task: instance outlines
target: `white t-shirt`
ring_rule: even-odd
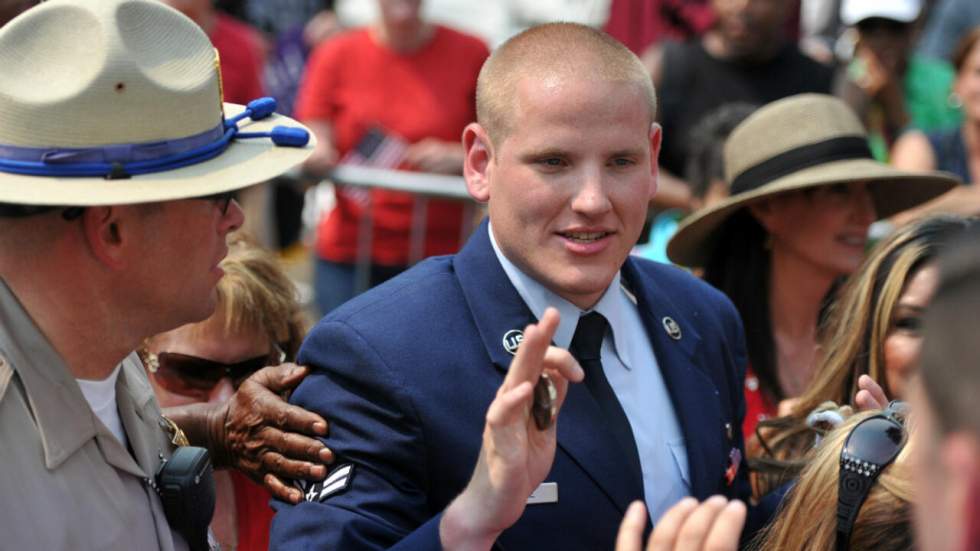
[[[128,448],[128,443],[118,410],[116,395],[116,384],[121,368],[120,363],[105,380],[94,380],[76,379],[83,394],[93,411],[100,420],[120,442],[124,448]]]

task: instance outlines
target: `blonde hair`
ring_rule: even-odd
[[[823,551],[835,548],[837,525],[837,510],[840,454],[846,438],[858,423],[878,413],[877,411],[855,415],[827,435],[813,453],[812,458],[802,472],[796,484],[785,499],[773,523],[756,538],[752,548],[761,551],[778,550]],[[885,549],[892,550],[912,549],[911,504],[913,498],[909,461],[911,442],[907,438],[907,443],[894,462],[885,468],[872,486],[857,516],[850,538],[850,550],[856,551]]]
[[[309,325],[301,308],[297,290],[274,256],[254,243],[246,235],[239,233],[229,237],[229,253],[219,265],[225,273],[217,285],[217,305],[215,315],[223,320],[225,334],[234,334],[251,330],[265,334],[282,348],[289,361],[293,360]]]
[[[638,57],[622,44],[603,32],[584,25],[569,23],[550,23],[531,28],[513,37],[497,48],[483,65],[478,78],[476,96],[477,121],[486,131],[494,144],[498,144],[512,130],[514,97],[518,82],[525,77],[543,79],[550,75],[557,75],[637,84],[646,96],[651,124],[656,114],[656,97],[651,77]]]
[[[859,269],[844,285],[837,301],[831,306],[823,331],[823,355],[815,372],[813,380],[787,417],[760,422],[758,433],[762,436],[749,442],[750,455],[754,456],[749,465],[757,472],[753,480],[756,495],[763,495],[795,474],[801,466],[799,461],[814,443],[814,433],[806,424],[806,417],[826,401],[849,404],[858,389],[857,382],[860,375],[866,374],[886,388],[888,384],[884,358],[884,343],[892,326],[894,311],[908,281],[923,267],[934,260],[939,251],[949,238],[965,231],[976,224],[976,219],[945,215],[939,215],[920,220],[903,227],[875,247]]]

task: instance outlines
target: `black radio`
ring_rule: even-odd
[[[156,489],[162,500],[164,511],[171,528],[181,534],[187,542],[191,551],[208,551],[210,548],[208,540],[208,528],[214,512],[216,497],[212,466],[207,449],[198,447],[185,446],[176,448],[170,460],[164,460],[155,476]]]

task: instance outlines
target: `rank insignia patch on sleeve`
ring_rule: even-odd
[[[354,472],[354,464],[344,464],[335,467],[323,481],[315,482],[302,481],[296,484],[304,493],[304,500],[310,502],[322,502],[331,496],[341,493],[349,489],[351,484]]]

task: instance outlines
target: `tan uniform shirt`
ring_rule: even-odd
[[[67,368],[4,282],[0,278],[0,550],[144,550],[181,551],[188,548],[181,537],[170,530],[159,498],[146,482],[156,473],[162,458],[170,456],[172,446],[159,424],[160,411],[136,353],[125,358],[116,386],[118,409],[132,452],[128,451],[96,417]]]

